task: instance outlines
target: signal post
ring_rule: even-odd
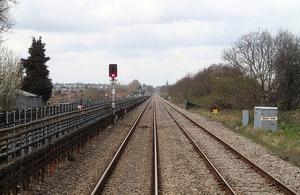
[[[113,123],[114,125],[116,124],[115,109],[115,90],[114,86],[117,80],[117,79],[114,78],[117,77],[117,64],[110,64],[109,67],[109,77],[111,77],[112,90],[111,95],[112,93],[112,104],[113,116],[112,114],[113,119]]]

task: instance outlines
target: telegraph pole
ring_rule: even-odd
[[[112,93],[111,91],[112,97],[112,103],[113,117],[113,124],[116,124],[115,111],[115,88],[114,90],[115,80],[113,76],[111,82],[112,80]]]

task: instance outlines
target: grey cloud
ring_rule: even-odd
[[[149,67],[152,63],[162,68],[176,66],[169,75],[173,78],[163,78],[163,83],[158,79],[150,80],[153,74],[157,74],[154,70],[143,72],[143,78],[148,78],[149,82],[140,80],[140,82],[149,84],[154,81],[153,85],[165,84],[168,79],[170,84],[180,78],[179,71],[183,76],[188,72],[197,71],[199,67],[218,61],[221,48],[227,48],[243,34],[260,29],[267,29],[276,32],[279,27],[288,28],[297,33],[300,31],[299,14],[298,10],[300,2],[292,1],[255,0],[251,1],[230,0],[226,1],[222,0],[207,1],[201,0],[142,0],[130,0],[126,1],[114,0],[105,1],[91,0],[53,0],[49,1],[41,0],[22,0],[18,8],[12,13],[16,18],[17,25],[12,29],[17,33],[9,36],[15,40],[8,41],[12,49],[17,49],[26,55],[33,35],[42,36],[47,48],[46,54],[51,57],[50,67],[54,82],[64,82],[65,78],[59,67],[69,68],[78,67],[84,65],[88,71],[86,75],[92,75],[83,79],[92,82],[100,77],[93,70],[100,60],[104,69],[112,61],[135,71],[134,64],[145,64]],[[74,71],[74,75],[69,75],[68,82],[76,82],[79,77],[82,81],[84,76],[80,75],[80,71]],[[133,81],[135,75],[129,72],[119,78],[132,79],[127,82]],[[101,77],[106,78],[106,73]]]

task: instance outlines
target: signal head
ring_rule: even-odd
[[[109,67],[109,77],[113,77],[111,78],[117,77],[117,64],[110,64]]]

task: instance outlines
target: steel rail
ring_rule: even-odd
[[[154,156],[154,194],[157,195],[158,195],[158,153],[157,138],[157,134],[156,117],[156,98],[154,98],[154,102],[153,117],[153,136]]]
[[[245,162],[255,169],[259,173],[267,178],[271,179],[272,182],[277,186],[279,190],[282,190],[286,192],[287,194],[296,195],[298,194],[295,190],[289,187],[274,177],[269,173],[268,172],[245,156],[235,148],[231,146],[224,141],[216,135],[203,127],[195,121],[184,114],[177,109],[169,103],[167,101],[163,101],[172,108],[183,116],[185,117],[197,126],[206,132],[210,135],[216,140],[223,145],[229,149],[239,157]]]
[[[106,181],[109,176],[109,175],[114,169],[126,146],[130,138],[140,119],[143,114],[150,103],[151,102],[151,98],[140,113],[136,120],[132,126],[129,132],[123,141],[113,158],[105,170],[100,179],[91,193],[91,195],[100,194],[102,189],[105,184]]]
[[[162,105],[167,112],[170,116],[183,132],[186,136],[191,142],[194,145],[198,152],[200,152],[202,157],[204,157],[203,159],[209,167],[211,167],[212,170],[214,174],[218,179],[218,181],[221,181],[221,186],[225,188],[228,194],[237,195],[237,194],[234,190],[226,180],[215,166],[209,159],[206,155],[198,145],[188,133],[184,128],[176,119],[166,108],[163,104]]]

